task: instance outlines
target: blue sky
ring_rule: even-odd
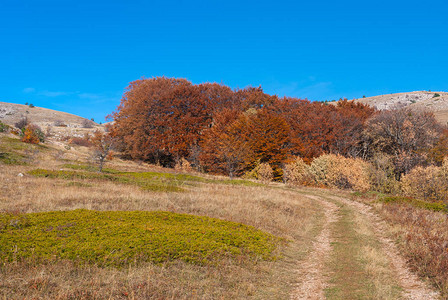
[[[233,1],[229,0],[183,1],[99,1],[67,0],[45,1],[0,0],[0,101],[19,103],[31,102],[35,105],[73,113],[100,121],[117,106],[128,83],[142,77],[162,76],[187,78],[194,83],[209,82],[223,83],[232,87],[261,86],[267,93],[319,100],[360,97],[389,93],[420,90],[448,91],[448,0],[406,1],[354,1],[350,0],[330,1]]]

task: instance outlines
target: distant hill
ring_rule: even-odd
[[[99,125],[92,121],[69,113],[38,107],[32,107],[25,105],[2,102],[0,102],[0,121],[9,125],[13,125],[21,119],[26,117],[29,121],[42,127],[53,126],[62,126],[72,128],[79,128],[84,127],[87,123],[94,127]]]
[[[367,104],[380,110],[404,107],[409,107],[422,108],[434,112],[437,120],[443,124],[447,124],[448,120],[448,92],[443,92],[414,91],[416,92],[388,94],[370,97],[355,99],[356,102]]]

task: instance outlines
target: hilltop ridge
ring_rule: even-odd
[[[356,102],[367,104],[379,110],[407,107],[411,107],[429,110],[434,112],[436,118],[440,123],[445,124],[448,122],[448,92],[435,91],[437,92],[429,91],[413,91],[415,92],[410,92],[387,94],[363,98],[355,99]]]
[[[97,123],[82,117],[70,113],[58,111],[46,108],[38,107],[30,105],[26,105],[3,102],[0,102],[0,121],[10,125],[14,125],[14,123],[25,117],[31,122],[44,127],[57,123],[64,124],[64,126],[73,128],[82,127],[85,122],[87,122],[93,126],[99,126]]]

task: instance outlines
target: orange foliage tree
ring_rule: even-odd
[[[289,127],[285,120],[279,116],[275,115],[264,109],[255,110],[250,108],[249,110],[237,116],[233,110],[225,110],[217,120],[217,124],[206,133],[204,137],[202,162],[205,164],[207,169],[214,171],[224,170],[231,176],[251,169],[255,167],[257,163],[268,163],[272,166],[277,177],[281,175],[280,165],[286,159],[288,150],[287,146],[289,139],[288,133]]]
[[[211,107],[207,105],[207,98],[202,86],[195,86],[186,80],[160,77],[149,79],[143,79],[132,82],[123,96],[121,103],[116,112],[112,115],[115,121],[112,131],[112,135],[120,137],[123,145],[124,151],[132,157],[172,166],[174,162],[182,157],[188,157],[191,148],[198,143],[201,132],[211,124]]]
[[[323,103],[286,97],[276,101],[269,109],[284,118],[290,127],[290,154],[296,156],[301,156],[306,162],[311,162],[313,158],[317,157],[325,153],[331,153],[357,157],[359,154],[359,143],[366,119],[374,114],[374,109],[362,104],[356,104],[352,101],[341,101],[336,105],[328,105]]]
[[[215,115],[213,121],[213,126],[205,131],[200,147],[201,147],[200,161],[205,171],[216,173],[223,173],[227,174],[231,177],[240,173],[244,166],[243,164],[251,154],[250,149],[244,137],[240,134],[237,126],[235,126],[235,122],[238,118],[240,111],[233,109],[224,108]]]

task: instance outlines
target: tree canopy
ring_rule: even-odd
[[[273,168],[275,178],[281,178],[283,164],[298,157],[309,163],[315,158],[323,154],[336,154],[348,157],[369,159],[376,151],[397,156],[397,172],[407,172],[412,161],[422,162],[430,158],[439,160],[440,152],[429,154],[429,149],[437,143],[442,144],[441,128],[430,113],[404,110],[378,112],[369,106],[352,101],[344,100],[330,104],[289,97],[280,98],[266,93],[260,88],[251,87],[233,90],[225,85],[214,83],[193,84],[185,79],[155,77],[131,82],[124,94],[119,107],[111,116],[115,122],[110,132],[120,144],[124,154],[132,158],[172,167],[181,159],[185,159],[198,170],[235,176],[243,174],[261,163],[267,163]],[[399,168],[398,160],[404,165]],[[413,157],[407,160],[403,157]]]

